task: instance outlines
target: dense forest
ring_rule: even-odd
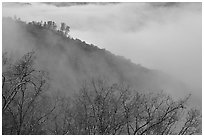
[[[70,27],[62,22],[59,29],[54,21],[43,22],[31,22],[27,23],[23,22],[19,19],[3,18],[3,35],[2,78],[2,134],[27,135],[40,135],[44,134],[59,135],[153,135],[165,135],[169,134],[178,135],[202,134],[201,119],[201,112],[196,108],[191,108],[188,103],[191,96],[188,94],[179,99],[175,99],[170,95],[163,91],[159,90],[158,83],[163,84],[164,81],[173,85],[171,81],[156,71],[148,69],[142,66],[131,63],[131,61],[119,56],[116,56],[104,49],[100,49],[93,45],[87,44],[78,39],[74,39],[69,35]],[[10,53],[7,47],[13,46],[14,43],[17,49],[14,54]],[[153,88],[152,92],[144,91],[146,86],[148,90]],[[12,34],[13,38],[7,37]],[[159,91],[155,92],[156,88]]]

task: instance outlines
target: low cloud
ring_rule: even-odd
[[[140,64],[149,68],[161,70],[178,79],[184,82],[190,86],[196,96],[201,97],[202,66],[202,11],[202,3],[173,3],[169,4],[165,3],[129,3],[107,4],[103,5],[87,4],[78,6],[58,7],[57,6],[43,3],[32,3],[25,5],[15,5],[3,4],[3,16],[9,16],[13,17],[15,15],[26,21],[31,21],[35,20],[39,21],[54,20],[58,25],[62,22],[66,22],[71,28],[71,36],[77,38],[81,39],[89,43],[93,43],[101,48],[105,48],[115,54],[124,56],[130,59],[137,64]]]

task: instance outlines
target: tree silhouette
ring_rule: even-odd
[[[174,99],[162,92],[154,93],[147,93],[136,91],[130,87],[124,84],[112,84],[100,79],[96,79],[85,81],[82,85],[78,93],[71,97],[59,93],[53,94],[47,94],[46,92],[49,86],[48,76],[45,71],[40,71],[35,68],[35,59],[34,52],[29,52],[20,59],[13,63],[8,57],[6,53],[3,53],[2,66],[2,134],[51,134],[62,135],[66,134],[79,135],[85,134],[90,135],[118,135],[122,134],[133,135],[166,135],[173,134],[182,135],[201,134],[201,115],[200,111],[194,108],[189,108],[186,104],[190,96],[175,101]]]
[[[64,111],[64,116],[63,121],[67,121],[63,124],[60,124],[59,116],[58,118],[57,127],[62,127],[64,126],[63,130],[58,128],[58,132],[54,133],[69,134],[88,134],[93,135],[98,134],[107,135],[111,134],[113,135],[117,134],[140,135],[153,135],[184,134],[201,134],[201,115],[199,111],[195,109],[191,110],[187,110],[186,103],[189,97],[189,96],[181,100],[175,101],[169,96],[163,93],[142,93],[133,91],[127,86],[115,84],[110,86],[105,85],[101,80],[97,81],[99,80],[84,84],[81,89],[79,93],[75,97],[72,102],[70,100],[68,107],[63,109],[66,113]],[[61,110],[59,115],[62,115]]]
[[[4,70],[2,76],[3,79],[2,84],[2,119],[3,131],[2,129],[3,134],[45,134],[42,128],[43,121],[47,116],[53,109],[50,109],[50,104],[46,104],[42,105],[44,93],[48,86],[46,82],[46,72],[37,70],[33,67],[35,57],[33,52],[29,52],[14,64],[4,63]],[[43,107],[48,107],[46,108]]]
[[[67,36],[70,30],[70,27],[68,26],[66,26],[65,31],[65,35]]]
[[[65,23],[61,23],[60,31],[64,33],[66,28],[66,24]]]

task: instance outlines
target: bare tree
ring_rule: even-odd
[[[135,91],[125,84],[109,84],[105,81],[100,79],[97,80],[85,81],[79,91],[72,98],[68,97],[64,94],[47,94],[46,92],[49,86],[48,81],[48,77],[46,72],[37,70],[34,66],[34,61],[35,59],[34,52],[30,52],[14,63],[11,63],[5,52],[3,55],[3,59],[2,63],[3,67],[2,80],[2,128],[3,134],[49,134],[62,135],[67,134],[110,135],[120,134],[137,135],[162,135],[175,134],[182,135],[201,134],[201,114],[199,110],[189,108],[186,103],[189,99],[190,95],[185,98],[176,101],[162,92],[156,93],[147,93]]]
[[[181,135],[188,135],[197,134],[201,134],[202,131],[200,130],[202,130],[201,123],[202,125],[201,120],[201,116],[200,111],[199,111],[196,109],[190,109],[187,113],[187,115],[185,119],[185,122],[182,127],[178,134]]]
[[[47,77],[45,72],[36,70],[33,65],[35,57],[33,52],[29,52],[14,64],[8,64],[6,71],[2,75],[3,79],[2,88],[2,108],[3,134],[42,134],[43,132],[40,127],[44,119],[45,121],[46,116],[52,109],[47,110],[40,105],[44,100],[43,96],[48,87],[48,83],[46,81]]]
[[[186,104],[187,101],[190,96],[180,100],[175,101],[169,96],[163,93],[143,93],[135,91],[131,89],[127,86],[115,84],[108,86],[101,80],[96,81],[92,80],[91,82],[85,82],[80,91],[75,97],[73,101],[68,103],[71,104],[66,113],[63,121],[67,121],[67,127],[64,132],[59,132],[57,133],[76,134],[122,134],[137,135],[152,134],[156,135],[171,134],[199,134],[201,133],[200,129],[201,123],[200,113],[197,109],[188,111]],[[182,122],[182,117],[186,117],[186,122]],[[58,127],[63,127],[59,123]]]

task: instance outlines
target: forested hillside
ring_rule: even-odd
[[[31,22],[27,24],[21,21],[14,21],[10,19],[3,19],[3,51],[12,51],[14,56],[20,57],[31,50],[35,50],[38,57],[37,60],[38,65],[49,72],[56,88],[62,90],[68,89],[70,90],[65,92],[71,92],[77,88],[80,82],[87,79],[103,77],[113,83],[118,82],[123,82],[127,83],[135,88],[139,90],[144,90],[159,91],[164,90],[177,96],[181,95],[185,92],[189,93],[188,89],[181,83],[158,71],[148,69],[138,64],[138,65],[135,64],[121,56],[116,56],[104,49],[100,49],[96,46],[85,43],[78,39],[73,39],[68,35],[69,27],[67,32],[65,26],[57,28],[55,23],[51,21],[46,23],[40,22]]]
[[[188,103],[189,98],[188,93],[188,88],[183,84],[166,75],[159,71],[146,68],[138,64],[135,64],[121,56],[117,56],[106,50],[82,41],[78,39],[74,39],[69,35],[70,27],[63,22],[59,28],[53,21],[43,22],[31,22],[27,23],[23,22],[19,19],[3,18],[2,23],[3,66],[2,67],[2,102],[3,134],[201,134],[201,117],[200,112],[196,109],[190,109]]]

